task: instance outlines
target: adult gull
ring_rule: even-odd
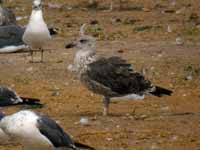
[[[107,58],[103,57],[98,57],[96,54],[96,50],[95,46],[96,44],[96,40],[94,37],[90,36],[84,34],[84,30],[85,24],[81,27],[80,34],[80,38],[75,42],[65,47],[69,47],[68,48],[72,47],[76,47],[77,49],[74,60],[74,64],[69,68],[78,75],[78,77],[83,84],[90,90],[97,94],[103,95],[103,115],[108,115],[109,106],[110,98],[121,97],[126,97],[130,98],[143,99],[145,94],[149,93],[155,96],[160,97],[163,95],[171,95],[173,91],[154,85],[141,74],[133,70],[132,66],[125,60],[119,57],[115,56]]]
[[[32,58],[32,63],[33,61],[33,49],[39,49],[41,52],[41,62],[43,62],[43,54],[44,50],[43,47],[46,42],[51,38],[50,33],[48,29],[47,25],[44,20],[43,18],[42,7],[41,0],[35,0],[33,1],[32,12],[29,21],[29,22],[24,33],[23,38],[24,43],[25,43],[29,46],[31,50],[30,50]]]
[[[26,48],[26,46],[22,40],[23,32],[24,34],[24,29],[22,27],[15,25],[9,25],[5,26],[0,26],[0,53],[8,53],[15,52],[22,49]]]
[[[21,27],[17,25],[8,25],[6,26],[0,26],[0,53],[10,53],[17,52],[19,51],[27,48],[27,45],[23,42],[22,38],[26,27]],[[58,32],[58,28],[54,27],[50,27],[52,28],[49,28],[50,35],[56,35]]]
[[[40,100],[32,98],[21,97],[13,90],[9,88],[4,86],[0,86],[0,106],[4,106],[17,105],[25,104],[28,105],[42,105],[39,102]]]
[[[23,150],[56,150],[60,149],[71,150],[77,150],[80,148],[93,150],[93,148],[83,144],[76,142],[74,142],[68,134],[52,119],[46,115],[41,113],[37,113],[32,111],[27,110],[23,110],[7,116],[2,117],[1,121],[0,122],[0,127],[3,131],[6,134],[21,144],[23,148]]]

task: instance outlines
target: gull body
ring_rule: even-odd
[[[121,97],[143,99],[144,95],[148,93],[159,97],[163,95],[171,95],[172,91],[154,85],[141,74],[133,70],[132,66],[125,60],[119,57],[114,56],[106,58],[107,57],[100,57],[96,55],[96,51],[95,47],[96,41],[94,37],[86,35],[84,35],[84,29],[85,25],[83,25],[80,30],[80,37],[75,43],[71,44],[72,47],[76,45],[77,51],[74,60],[73,69],[76,74],[80,80],[87,88],[95,93],[103,96],[103,114],[108,116],[109,104],[111,98]]]
[[[67,150],[77,150],[76,142],[73,141],[67,133],[65,133],[63,129],[52,119],[46,115],[27,110],[23,110],[2,118],[0,122],[0,127],[3,131],[6,134],[16,142],[21,144],[23,148],[23,150],[55,150],[60,148],[64,148]],[[88,149],[93,149],[88,146],[78,143],[80,145]]]

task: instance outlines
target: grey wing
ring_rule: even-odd
[[[39,129],[40,133],[49,139],[53,145],[53,146],[57,148],[61,147],[65,147],[74,150],[76,150],[74,143],[68,134],[64,132],[62,128],[53,120],[47,116],[46,115],[37,113],[40,117],[38,120],[37,125]]]
[[[7,46],[17,46],[24,45],[23,40],[22,42],[22,38],[24,31],[24,29],[18,26],[14,25],[10,25],[8,26],[1,26],[0,29],[0,48],[3,48]]]
[[[11,104],[15,104],[21,102],[22,102],[22,100],[16,93],[16,92],[7,87],[1,86],[0,87],[0,106],[10,105]]]

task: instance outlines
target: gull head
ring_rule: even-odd
[[[42,5],[41,0],[33,0],[33,5],[32,6],[33,10],[41,10],[42,9]]]
[[[96,46],[96,38],[93,37],[89,35],[85,35],[85,31],[84,31],[86,24],[83,24],[80,29],[80,37],[76,41],[71,43],[67,45],[66,44],[66,48],[71,48],[76,47],[77,50],[88,50],[86,51],[91,50],[95,50]]]
[[[86,50],[91,50],[95,49],[96,45],[96,39],[95,38],[91,36],[86,35],[81,37],[77,40],[76,47],[77,49]]]

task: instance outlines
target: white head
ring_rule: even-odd
[[[96,46],[96,39],[94,37],[87,35],[85,35],[85,28],[86,24],[83,24],[80,29],[80,37],[77,42],[76,47],[79,49],[88,50],[86,49],[95,50]]]
[[[66,46],[66,48],[70,48],[75,47],[78,49],[76,50],[91,51],[95,51],[96,47],[96,39],[94,37],[87,35],[85,35],[85,28],[86,24],[83,24],[80,29],[80,37],[75,42],[71,43],[70,44]]]
[[[33,0],[33,5],[32,6],[33,10],[41,10],[42,9],[42,5],[41,0]]]

